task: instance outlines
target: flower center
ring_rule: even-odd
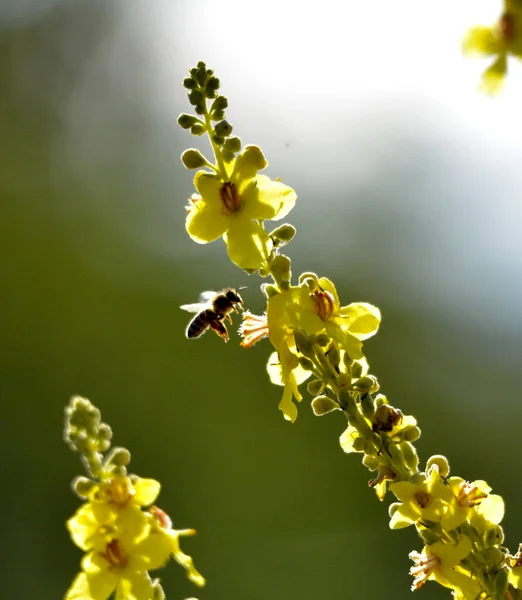
[[[117,568],[121,568],[125,567],[128,561],[128,557],[122,548],[118,539],[114,539],[106,545],[104,555],[109,564],[113,567]]]
[[[501,34],[505,41],[509,41],[513,40],[516,36],[515,20],[511,14],[506,13],[499,19],[499,26]]]
[[[460,485],[459,492],[457,498],[458,504],[462,507],[468,507],[468,508],[479,505],[483,499],[487,498],[488,494],[482,491],[475,485],[471,484],[467,482],[462,482]]]
[[[423,509],[428,507],[431,504],[432,500],[432,495],[427,492],[423,491],[421,492],[417,492],[414,496],[415,500],[417,503],[419,507]]]
[[[334,299],[331,293],[323,290],[316,290],[310,294],[315,306],[315,311],[322,321],[325,321],[332,315],[334,307]]]
[[[225,182],[220,190],[220,195],[226,214],[230,215],[229,214],[237,212],[241,209],[241,200],[239,195],[237,191],[236,185],[230,182]]]

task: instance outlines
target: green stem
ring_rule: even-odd
[[[220,147],[213,141],[212,136],[213,129],[211,120],[210,115],[207,108],[207,103],[205,100],[205,112],[204,114],[206,131],[207,131],[213,152],[216,160],[217,168],[213,166],[212,168],[220,175],[223,180],[226,180],[228,177],[224,161],[222,157]]]

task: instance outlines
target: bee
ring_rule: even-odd
[[[227,288],[219,292],[208,291],[201,294],[198,303],[182,305],[180,308],[189,312],[197,313],[187,326],[186,335],[187,339],[196,339],[203,335],[209,328],[213,330],[227,343],[229,337],[227,329],[224,322],[226,318],[232,324],[232,319],[230,313],[233,311],[238,312],[243,309],[243,300],[237,291],[245,288],[241,287],[236,289]]]

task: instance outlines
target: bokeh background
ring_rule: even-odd
[[[417,417],[424,432],[417,445],[423,462],[433,453],[447,453],[454,473],[469,479],[485,478],[506,500],[506,541],[513,550],[522,538],[520,456],[522,325],[521,159],[520,107],[522,72],[514,66],[504,95],[492,101],[475,93],[484,63],[463,60],[458,44],[468,25],[495,20],[501,4],[493,0],[369,2],[324,0],[318,3],[181,0],[1,0],[0,5],[0,316],[1,596],[6,598],[52,600],[62,597],[78,569],[81,552],[71,544],[63,523],[79,506],[68,485],[81,466],[62,441],[62,410],[72,393],[92,398],[115,431],[114,442],[132,449],[134,472],[162,481],[160,503],[179,527],[195,527],[199,534],[182,545],[208,580],[207,588],[196,591],[176,564],[160,573],[169,599],[197,596],[201,600],[409,598],[408,551],[421,548],[413,531],[390,532],[386,508],[367,487],[369,472],[339,449],[342,415],[314,418],[306,400],[294,425],[285,422],[277,408],[282,390],[269,384],[264,368],[270,349],[266,341],[248,352],[238,348],[235,335],[227,347],[212,333],[193,343],[183,337],[189,316],[177,307],[196,300],[200,290],[249,285],[243,296],[252,312],[262,310],[259,282],[229,265],[222,242],[197,247],[184,231],[184,205],[192,190],[192,175],[180,166],[179,153],[196,142],[176,126],[177,115],[189,108],[181,83],[187,69],[203,58],[217,73],[230,100],[229,118],[244,142],[260,144],[271,163],[267,172],[297,189],[300,199],[289,219],[299,230],[289,249],[295,273],[311,270],[336,280],[343,302],[371,301],[383,310],[381,333],[366,344],[369,360],[391,402]],[[429,583],[417,595],[426,599],[450,597],[444,589]]]

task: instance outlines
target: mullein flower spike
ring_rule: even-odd
[[[508,57],[512,56],[522,60],[522,2],[518,0],[504,0],[503,11],[496,23],[491,26],[475,26],[466,35],[463,41],[463,50],[465,55],[483,57],[493,57],[493,61],[483,73],[480,89],[487,94],[495,94],[502,90],[508,67]]]
[[[130,460],[130,453],[124,448],[115,448],[104,457],[103,453],[109,450],[110,428],[102,423],[99,411],[86,399],[74,396],[66,410],[65,439],[73,450],[80,453],[87,467],[89,478],[82,477],[75,480],[73,488],[86,501],[67,522],[67,527],[74,543],[86,553],[81,563],[81,569],[65,596],[65,600],[105,600],[115,593],[118,600],[153,600],[165,597],[158,579],[153,581],[148,572],[161,567],[172,557],[186,569],[188,578],[199,586],[204,586],[205,580],[195,569],[191,558],[179,549],[179,537],[196,534],[194,530],[174,530],[168,515],[154,505],[160,490],[160,482],[127,474],[126,467]]]
[[[342,412],[348,424],[339,440],[344,452],[361,454],[363,465],[375,474],[368,484],[382,501],[390,490],[397,500],[389,506],[390,526],[394,530],[414,525],[423,544],[422,552],[411,552],[413,589],[418,589],[428,580],[433,580],[452,591],[453,597],[459,600],[499,599],[514,600],[522,596],[522,549],[513,557],[503,545],[504,535],[500,524],[504,514],[504,502],[484,480],[469,482],[451,475],[448,460],[442,455],[432,456],[421,473],[415,443],[421,433],[415,418],[392,406],[383,394],[363,352],[363,343],[377,333],[381,319],[380,310],[369,303],[357,302],[342,306],[335,285],[329,279],[303,272],[297,285],[292,284],[291,259],[279,252],[294,236],[296,229],[287,223],[268,233],[264,230],[264,220],[283,218],[295,204],[295,191],[257,174],[266,164],[261,149],[249,145],[236,157],[241,145],[228,138],[229,124],[214,127],[211,120],[223,122],[227,103],[216,93],[216,77],[200,62],[185,82],[191,103],[202,118],[182,114],[179,124],[196,135],[208,133],[216,160],[210,172],[199,171],[195,179],[196,194],[188,207],[187,230],[191,237],[202,244],[224,236],[231,260],[250,274],[257,272],[263,278],[270,277],[272,281],[261,286],[266,308],[262,316],[245,311],[239,332],[243,339],[241,346],[247,349],[267,337],[274,348],[268,359],[267,369],[271,382],[284,387],[279,407],[286,419],[294,423],[302,396],[299,386],[307,380],[314,413],[318,416]],[[522,0],[506,0],[504,15],[494,28],[477,28],[469,34],[465,48],[496,57],[494,65],[485,76],[486,88],[491,91],[504,74],[507,54],[522,56]],[[191,164],[202,163],[198,154],[190,153]],[[208,110],[206,98],[216,98]]]

